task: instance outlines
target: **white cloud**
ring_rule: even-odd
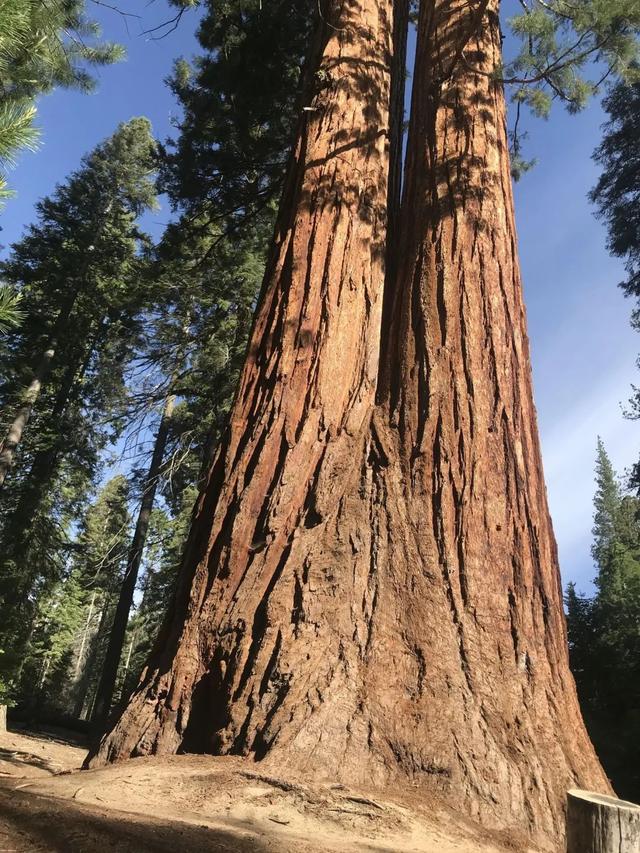
[[[638,459],[640,448],[640,431],[637,423],[624,418],[620,403],[629,396],[631,382],[638,377],[626,362],[617,372],[609,375],[580,398],[579,403],[552,420],[548,419],[548,427],[541,430],[543,457],[550,507],[559,548],[564,581],[575,580],[580,588],[586,589],[594,574],[590,553],[594,484],[594,468],[597,436],[601,435],[615,468],[621,473]]]

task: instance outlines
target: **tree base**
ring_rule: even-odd
[[[540,853],[540,849],[531,847],[523,832],[491,833],[450,808],[437,797],[429,797],[407,784],[385,792],[375,791],[368,785],[350,787],[333,780],[312,783],[293,772],[266,768],[247,758],[182,755],[161,758],[141,759],[88,772],[66,774],[37,781],[26,790],[41,797],[55,796],[56,809],[64,814],[64,825],[69,825],[64,803],[85,809],[98,808],[103,818],[120,814],[119,827],[132,826],[122,819],[122,811],[143,816],[155,824],[153,843],[142,838],[135,850],[160,849],[167,822],[180,821],[182,834],[173,849],[254,851],[274,850],[283,853],[317,853],[321,851],[356,853],[366,848],[375,850],[493,853]],[[189,823],[199,831],[205,826],[209,837],[191,838]],[[103,839],[98,839],[94,850],[112,849]],[[230,834],[219,839],[214,833],[223,829]],[[128,784],[121,784],[124,773]]]

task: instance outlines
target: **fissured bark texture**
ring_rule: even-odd
[[[312,766],[328,776],[337,772],[351,743],[368,752],[369,725],[358,671],[363,665],[374,606],[369,521],[363,512],[358,485],[365,461],[377,378],[382,307],[389,156],[389,110],[393,20],[391,0],[334,0],[322,4],[321,34],[310,79],[314,93],[304,111],[249,350],[227,431],[196,513],[171,619],[128,707],[100,747],[93,764],[137,754],[184,750],[249,753],[261,758],[275,749],[293,763]],[[353,507],[352,537],[343,521]]]
[[[372,646],[377,672],[388,672],[387,694],[378,691],[385,718],[394,718],[396,730],[385,727],[385,737],[399,763],[412,775],[432,774],[449,800],[485,822],[519,825],[541,840],[559,840],[563,835],[566,789],[576,784],[606,792],[610,788],[585,731],[569,666],[556,546],[548,510],[534,406],[524,304],[518,263],[503,91],[490,77],[501,57],[497,3],[488,3],[479,28],[472,8],[441,0],[421,6],[405,184],[403,238],[397,284],[384,321],[378,435],[383,452],[384,516],[378,516],[379,541],[384,543],[384,585],[380,580]]]
[[[439,793],[453,805],[493,827],[516,827],[551,849],[561,840],[567,787],[609,788],[584,729],[569,668],[557,556],[543,482],[517,255],[502,91],[489,76],[501,56],[496,7],[422,3],[403,206],[395,288],[387,293],[381,329],[392,4],[384,0],[330,4],[315,92],[300,133],[261,304],[229,430],[199,505],[171,618],[130,704],[95,753],[91,764],[154,752],[191,751],[244,754],[278,767],[355,785],[380,786],[409,782]],[[383,356],[376,394],[380,338]]]

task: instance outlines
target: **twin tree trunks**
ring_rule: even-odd
[[[398,73],[402,73],[406,7],[388,0],[330,0],[325,7],[309,73],[309,98],[301,120],[247,358],[227,430],[198,503],[172,610],[136,691],[91,758],[91,767],[132,756],[183,751],[245,755],[273,767],[352,785],[421,785],[490,827],[517,827],[545,847],[556,848],[564,833],[564,804],[568,787],[611,791],[585,732],[569,667],[556,548],[548,512],[532,394],[529,355],[517,252],[502,88],[489,76],[501,59],[496,0],[477,6],[422,2],[402,208],[397,209],[399,137]]]

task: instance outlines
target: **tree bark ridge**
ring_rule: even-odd
[[[247,360],[227,434],[198,507],[173,613],[126,713],[106,737],[93,763],[177,749],[250,755],[258,761],[353,785],[382,786],[409,782],[442,795],[449,803],[493,827],[517,827],[551,850],[563,836],[565,790],[571,786],[610,790],[584,729],[569,668],[556,548],[546,500],[534,404],[513,210],[503,92],[488,74],[501,60],[496,2],[491,2],[477,32],[469,37],[469,20],[478,10],[440,0],[421,7],[399,243],[399,269],[380,321],[387,163],[385,133],[391,29],[390,4],[368,1],[342,5],[342,17],[330,15],[316,95],[300,134]]]
[[[329,2],[323,12],[318,66],[311,78],[313,90],[302,117],[259,308],[229,425],[197,509],[171,622],[167,626],[139,690],[94,760],[182,748],[264,755],[276,740],[305,762],[317,734],[306,734],[308,718],[321,703],[317,685],[326,684],[334,717],[344,730],[359,701],[355,681],[344,678],[346,644],[353,632],[349,602],[337,596],[354,582],[346,563],[335,575],[335,526],[344,513],[350,486],[359,477],[375,395],[384,271],[392,11],[391,0]],[[310,589],[320,593],[307,605]]]

